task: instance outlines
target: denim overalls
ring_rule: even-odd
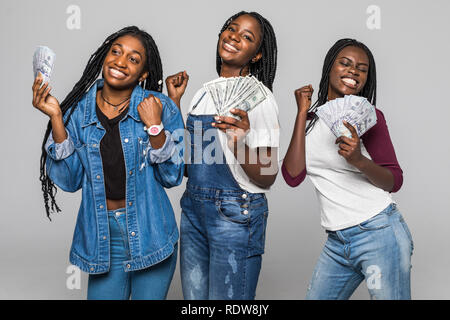
[[[262,255],[264,251],[265,233],[268,211],[267,199],[264,193],[250,193],[242,189],[233,177],[226,161],[217,135],[210,141],[202,141],[207,130],[218,130],[211,125],[214,120],[214,115],[195,115],[189,114],[186,125],[191,137],[191,142],[198,141],[200,134],[202,139],[201,151],[211,150],[211,142],[215,144],[215,152],[222,152],[222,163],[205,161],[205,157],[201,157],[201,161],[193,162],[194,154],[200,150],[199,145],[191,144],[191,162],[187,166],[188,178],[186,190],[181,200],[182,216],[181,214],[180,265],[183,294],[185,299],[254,299],[258,279],[261,266]]]

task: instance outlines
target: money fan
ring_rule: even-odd
[[[55,59],[56,55],[50,48],[44,46],[40,46],[35,49],[33,60],[33,70],[35,79],[40,72],[44,78],[42,83],[49,82],[54,64]]]
[[[375,125],[377,121],[375,107],[369,103],[367,99],[363,97],[351,95],[347,95],[342,98],[338,98],[330,101],[319,107],[316,113],[318,117],[324,121],[336,137],[343,136],[351,138],[351,133],[345,126],[343,123],[344,120],[356,128],[357,133],[359,138],[362,135]]]
[[[240,120],[240,118],[229,111],[233,108],[240,109],[248,112],[258,105],[260,103],[266,99],[267,95],[262,83],[253,76],[248,76],[244,77],[220,78],[204,84],[204,88],[210,95],[215,105],[216,109],[218,115],[230,117]]]

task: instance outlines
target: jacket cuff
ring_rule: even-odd
[[[48,155],[54,160],[62,160],[68,157],[74,152],[75,148],[72,139],[71,139],[69,134],[67,134],[67,137],[63,142],[59,143],[55,143],[51,132],[48,138],[45,146],[45,150],[46,150]]]
[[[176,146],[172,138],[170,131],[166,130],[164,130],[166,137],[165,143],[164,144],[161,148],[155,149],[152,147],[150,142],[149,140],[148,147],[146,153],[146,157],[148,157],[148,160],[150,164],[157,163],[161,163],[166,161],[171,158],[174,153],[176,149]]]

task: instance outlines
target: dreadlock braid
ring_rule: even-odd
[[[228,19],[223,26],[219,34],[219,37],[228,27],[232,21],[242,15],[247,14],[255,18],[259,22],[261,29],[261,42],[257,51],[262,53],[262,58],[254,63],[250,63],[244,66],[241,71],[249,65],[249,72],[253,75],[272,91],[273,91],[273,82],[275,78],[277,62],[277,44],[275,34],[272,26],[269,21],[256,12],[251,12],[241,11]],[[216,72],[220,75],[222,62],[217,49],[216,58]]]
[[[129,26],[120,30],[109,36],[90,58],[80,79],[73,88],[60,105],[65,121],[66,127],[78,103],[97,79],[103,67],[104,60],[114,41],[120,37],[126,35],[136,36],[142,43],[146,52],[146,63],[143,70],[149,73],[144,89],[162,92],[163,86],[162,78],[163,78],[162,64],[157,46],[152,37],[146,32],[135,26]],[[47,153],[45,149],[45,145],[52,129],[51,123],[49,120],[42,144],[41,150],[40,167],[40,178],[44,200],[44,203],[47,216],[50,220],[50,211],[57,212],[61,211],[56,202],[55,197],[57,192],[57,188],[51,180],[46,169],[46,165]]]
[[[306,128],[306,134],[308,134],[318,120],[318,116],[314,114],[318,107],[319,107],[327,102],[328,98],[329,78],[330,72],[338,54],[347,46],[354,46],[363,49],[367,55],[369,60],[369,70],[366,84],[359,94],[361,96],[365,97],[372,105],[376,105],[376,70],[375,61],[372,53],[369,48],[362,43],[354,39],[344,38],[345,39],[338,40],[329,50],[325,58],[318,93],[318,99],[312,106],[309,111],[315,115]]]

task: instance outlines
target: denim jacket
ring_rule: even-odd
[[[136,86],[132,92],[128,114],[118,123],[126,168],[126,201],[127,227],[131,260],[124,262],[123,267],[126,272],[142,269],[158,263],[172,254],[179,235],[172,207],[164,188],[168,188],[181,184],[184,170],[183,156],[184,152],[184,142],[179,142],[177,138],[181,137],[184,127],[180,111],[168,97],[158,92],[148,91]],[[96,90],[104,85],[102,78],[94,84],[77,105],[66,127],[68,137],[62,144],[56,144],[50,136],[47,142],[47,171],[52,181],[64,191],[74,192],[82,188],[82,198],[74,233],[70,256],[70,262],[89,274],[96,274],[108,272],[110,263],[110,243],[108,219],[100,146],[100,142],[105,132],[96,114]],[[137,106],[150,93],[161,100],[163,106],[162,121],[166,135],[166,142],[161,149],[153,149],[138,113]]]

